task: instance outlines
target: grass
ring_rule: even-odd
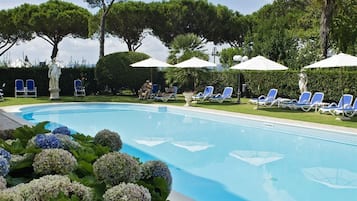
[[[248,99],[242,98],[241,100],[242,104],[236,104],[234,99],[232,102],[218,103],[212,103],[208,102],[196,104],[193,104],[193,107],[199,107],[203,108],[248,114],[273,117],[278,118],[294,120],[339,126],[357,128],[357,116],[348,121],[342,121],[336,120],[336,117],[331,115],[320,114],[316,112],[305,112],[298,110],[293,110],[277,108],[261,107],[260,106],[259,110],[253,109],[255,105],[247,104]],[[0,110],[2,106],[20,105],[27,104],[50,103],[57,102],[55,103],[70,102],[124,102],[133,103],[156,104],[163,104],[179,106],[183,106],[185,102],[183,97],[180,95],[176,101],[169,101],[165,103],[161,102],[155,102],[151,100],[140,100],[135,96],[96,96],[76,97],[72,97],[64,96],[59,100],[51,100],[47,97],[29,98],[16,98],[6,97],[4,102],[0,102]]]

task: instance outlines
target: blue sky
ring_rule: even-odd
[[[99,53],[99,44],[98,40],[66,38],[60,43],[59,47],[58,60],[65,64],[76,62],[76,63],[93,64],[97,61]],[[49,61],[52,48],[49,44],[42,39],[36,38],[29,42],[21,43],[11,49],[4,55],[0,57],[0,61],[7,61],[5,62],[13,61],[17,59],[22,59],[27,55],[31,63],[38,63],[41,61]],[[258,10],[265,5],[272,2],[274,0],[208,0],[215,5],[219,4],[224,5],[233,10],[246,15]],[[168,53],[168,49],[158,40],[151,36],[149,36],[144,39],[143,44],[137,51],[145,53],[152,57],[162,60],[166,60]],[[121,51],[128,51],[126,46],[119,38],[107,38],[105,44],[105,54]],[[24,3],[39,4],[46,1],[44,0],[0,0],[0,8],[3,9],[13,8]],[[84,0],[65,0],[89,9]],[[209,43],[206,47],[208,53],[212,52],[214,45]],[[217,46],[217,50],[228,47],[225,45],[221,46]],[[144,0],[144,2],[151,2],[151,0]]]

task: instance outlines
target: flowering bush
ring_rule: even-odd
[[[100,131],[95,135],[94,142],[103,146],[108,146],[113,151],[117,151],[121,149],[122,147],[122,142],[120,137],[118,133],[110,131],[111,130],[105,129]]]
[[[7,160],[9,162],[11,159],[11,154],[9,152],[2,148],[0,148],[0,156],[1,156]]]
[[[6,179],[2,176],[0,176],[0,191],[4,189],[6,189],[6,185],[7,185]]]
[[[76,200],[93,201],[93,193],[90,188],[83,185],[77,182],[71,182],[67,176],[55,175],[48,175],[40,178],[39,179],[35,179],[28,183],[24,184],[20,184],[11,188],[6,189],[0,192],[0,197],[3,198],[7,196],[13,199],[4,199],[7,200],[16,200],[37,201],[41,201],[56,200],[60,195],[60,193],[69,198],[75,195],[80,199]]]
[[[63,126],[61,127],[59,127],[53,130],[52,133],[55,134],[59,134],[66,135],[70,136],[71,135],[71,131],[67,128],[69,127]]]
[[[104,200],[105,201],[151,201],[151,196],[149,191],[144,187],[136,184],[130,183],[122,183],[118,185],[111,188],[107,190],[103,196]]]
[[[103,182],[109,186],[117,185],[122,182],[135,182],[140,176],[140,167],[138,161],[129,155],[117,152],[111,152],[102,156],[98,159],[96,161],[93,165],[93,170],[94,174],[99,181]]]
[[[1,156],[0,157],[0,176],[6,176],[9,172],[9,161],[5,158]]]
[[[55,135],[58,140],[59,140],[61,144],[63,149],[68,150],[72,148],[76,148],[75,149],[80,147],[79,143],[71,139],[71,137],[67,135],[59,134],[57,134]]]
[[[47,149],[62,148],[62,145],[60,141],[55,135],[51,134],[37,134],[34,140],[36,146],[43,149]]]
[[[32,165],[34,169],[34,172],[41,175],[52,174],[63,174],[61,175],[67,174],[74,170],[77,166],[77,162],[70,152],[67,151],[62,149],[44,149],[39,153],[35,155],[34,161]]]
[[[141,165],[141,178],[144,179],[153,179],[157,177],[161,177],[162,178],[166,181],[169,188],[168,190],[170,191],[171,189],[172,181],[172,177],[170,171],[168,167],[165,163],[161,161],[156,160],[154,161],[148,161]]]

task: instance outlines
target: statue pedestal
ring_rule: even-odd
[[[58,89],[50,89],[52,88],[49,89],[50,95],[50,100],[55,100],[60,99],[59,95],[60,89],[56,88]]]
[[[193,92],[183,92],[183,96],[185,97],[186,104],[183,106],[187,106],[185,107],[190,106],[191,106],[192,100]]]

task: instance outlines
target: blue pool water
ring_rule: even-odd
[[[138,157],[143,161],[155,159],[163,160],[168,164],[173,176],[173,189],[198,201],[238,201],[242,200],[257,201],[324,201],[357,200],[357,137],[346,133],[339,133],[272,122],[252,120],[231,115],[203,112],[194,109],[147,105],[125,104],[50,104],[52,105],[24,107],[17,115],[33,123],[44,121],[50,121],[54,125],[64,125],[78,132],[94,136],[99,130],[106,129],[118,132],[125,144],[122,151]]]

